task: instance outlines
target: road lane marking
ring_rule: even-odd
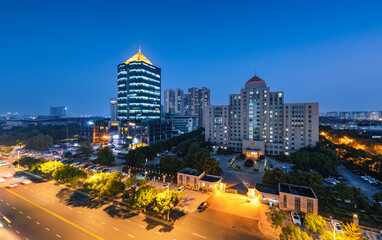
[[[146,228],[142,225],[138,225],[142,228]]]
[[[61,236],[57,234],[55,235],[59,238],[61,238]]]
[[[162,235],[162,233],[158,232],[156,232],[157,234]]]
[[[130,220],[126,219],[125,220],[125,221],[130,222],[132,222]]]
[[[119,229],[114,227],[113,228],[114,230],[119,231]]]
[[[104,240],[103,238],[88,230],[84,228],[57,214],[34,202],[12,191],[1,186],[0,187],[1,188],[10,193],[29,203],[42,210],[50,214],[74,227],[91,236],[99,240]]]
[[[80,211],[77,212],[80,214],[82,214],[82,212]]]
[[[36,221],[36,224],[40,225],[40,223]]]
[[[17,208],[13,207],[11,207],[15,210]]]
[[[29,219],[31,219],[31,217],[29,216],[26,217]]]
[[[93,217],[89,216],[87,216],[91,219],[93,219]]]
[[[23,214],[23,212],[21,211],[18,212],[21,214]]]
[[[11,221],[5,216],[2,217],[9,223],[11,223]]]
[[[67,207],[71,210],[73,209],[71,207]]]
[[[128,234],[129,237],[134,238],[134,236],[130,234]]]
[[[105,225],[105,223],[104,222],[100,222],[100,223]]]
[[[9,203],[7,203],[5,204],[9,206]]]
[[[50,229],[48,228],[44,228],[48,231],[50,231]]]
[[[16,233],[20,234],[21,233],[17,230],[16,229]]]
[[[192,233],[193,235],[206,239],[207,237],[194,233]]]
[[[2,201],[4,200],[0,199],[1,202],[4,202]]]

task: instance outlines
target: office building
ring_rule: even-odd
[[[153,65],[140,51],[125,62],[118,65],[118,120],[124,120],[137,121],[147,119],[160,119],[161,113],[161,69]]]
[[[51,107],[50,110],[50,116],[55,116],[60,118],[64,118],[66,117],[66,113],[67,107],[61,106],[59,107]]]
[[[118,105],[117,98],[110,98],[109,103],[110,101],[110,120],[113,121],[117,121],[117,113]]]
[[[194,116],[196,116],[198,120],[198,127],[203,127],[203,108],[210,105],[210,89],[204,87],[200,89],[193,87],[195,88],[189,88],[188,93],[188,114]]]
[[[270,89],[262,79],[255,75],[255,76],[246,82],[244,87],[239,94],[233,94],[229,95],[229,106],[213,106],[206,109],[204,123],[206,130],[205,141],[209,140],[213,142],[217,145],[233,148],[235,151],[244,153],[249,157],[255,158],[262,154],[273,155],[288,154],[302,147],[314,146],[318,140],[318,103],[288,104],[284,104],[284,94],[282,91],[276,92],[271,92]],[[227,133],[225,128],[228,123]]]
[[[166,114],[165,117],[166,120],[172,123],[172,127],[173,133],[177,134],[181,134],[188,133],[197,129],[197,118],[193,116],[180,115],[176,115]]]

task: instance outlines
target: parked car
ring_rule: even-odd
[[[198,212],[202,212],[206,210],[208,206],[209,205],[207,201],[204,202],[203,202],[198,206],[197,210]]]
[[[13,188],[17,186],[17,184],[13,182],[10,182],[8,186],[8,188]]]
[[[7,173],[3,175],[3,178],[11,178],[14,176],[12,174],[8,173]]]
[[[185,187],[184,186],[180,186],[178,189],[178,191],[184,191],[185,189]]]
[[[170,183],[166,183],[161,187],[164,188],[168,188],[171,184]]]
[[[6,180],[4,178],[0,177],[0,182],[4,182]]]
[[[291,213],[291,217],[294,224],[299,225],[301,225],[301,221],[300,217],[296,211],[292,211]]]
[[[342,234],[343,232],[342,228],[340,224],[337,220],[333,219],[331,220],[332,226],[335,230],[336,233]]]

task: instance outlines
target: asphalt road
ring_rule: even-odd
[[[4,214],[11,222],[11,227],[7,226],[7,230],[25,240],[64,239],[110,239],[114,240],[123,239],[238,239],[266,239],[257,228],[257,221],[225,213],[212,209],[208,209],[202,213],[190,213],[176,221],[174,227],[154,220],[146,216],[133,213],[115,206],[53,183],[31,177],[22,172],[18,172],[12,181],[16,182],[26,178],[33,179],[33,183],[29,185],[20,184],[16,188],[6,189],[0,188],[0,213]],[[13,170],[6,167],[0,167],[0,175]],[[8,182],[3,182],[1,186],[6,186]]]

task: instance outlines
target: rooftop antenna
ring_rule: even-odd
[[[257,72],[256,68],[255,67],[255,77]]]
[[[141,53],[141,45],[139,45],[139,53]]]

